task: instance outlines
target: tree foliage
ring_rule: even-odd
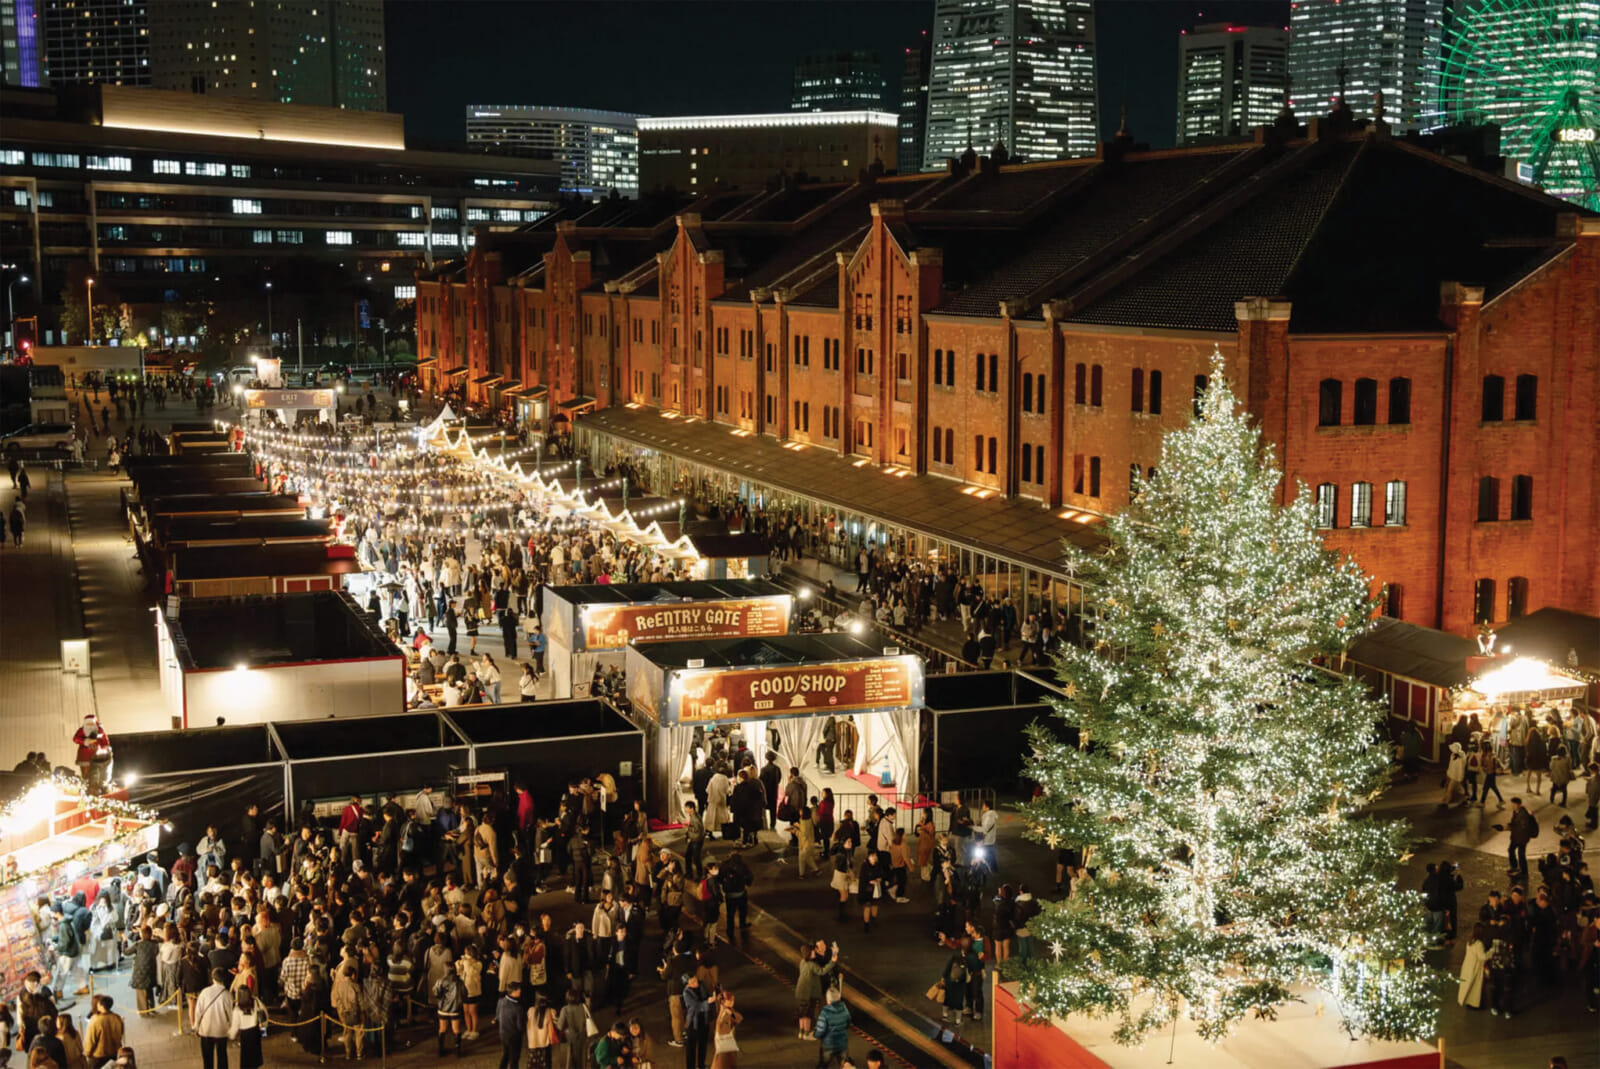
[[[1197,419],[1165,439],[1157,476],[1140,484],[1131,507],[1107,521],[1104,553],[1067,549],[1069,567],[1099,599],[1091,649],[1067,648],[1056,667],[1068,697],[1054,712],[1076,730],[1083,745],[1069,745],[1036,726],[1032,773],[1046,792],[1026,813],[1040,839],[1088,847],[1096,876],[1065,902],[1050,904],[1031,927],[1043,954],[1009,968],[1037,1012],[1114,1016],[1119,1042],[1133,1043],[1185,1013],[1207,1038],[1220,1038],[1248,1014],[1270,1014],[1307,983],[1330,991],[1351,1034],[1384,1038],[1419,1038],[1433,1034],[1438,980],[1419,964],[1427,938],[1419,895],[1396,888],[1397,867],[1408,848],[1408,828],[1363,814],[1385,782],[1388,755],[1376,729],[1382,713],[1357,680],[1336,678],[1310,666],[1313,658],[1342,650],[1369,626],[1375,606],[1366,575],[1322,546],[1307,493],[1279,505],[1280,471],[1228,386],[1219,354]]]

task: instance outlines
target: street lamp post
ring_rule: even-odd
[[[273,354],[273,331],[272,298],[273,284],[270,280],[265,285],[267,299],[268,339],[268,353],[269,359]]]
[[[13,292],[14,286],[19,283],[26,285],[30,280],[29,276],[24,274],[7,283],[7,326],[12,335],[12,344],[16,345],[15,317],[14,313]]]
[[[93,318],[92,288],[95,282],[95,278],[89,277],[86,281],[86,340],[91,347],[94,341]]]

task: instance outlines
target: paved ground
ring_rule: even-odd
[[[58,763],[71,757],[66,742],[83,709],[98,703],[114,732],[159,716],[148,600],[118,514],[115,479],[91,472],[35,479],[25,547],[0,549],[0,638],[7,656],[0,660],[0,765],[43,746]],[[955,1036],[941,1037],[922,996],[944,957],[934,946],[930,891],[913,880],[910,905],[888,906],[872,934],[862,933],[858,914],[843,923],[836,919],[833,895],[819,876],[803,881],[772,853],[775,839],[755,851],[754,927],[747,939],[720,952],[725,982],[737,992],[747,1020],[740,1032],[745,1066],[805,1066],[815,1059],[816,1047],[791,1038],[794,951],[803,939],[839,939],[847,968],[846,997],[866,1033],[851,1044],[859,1060],[871,1039],[885,1044],[900,1067],[973,1064],[961,1041],[988,1048],[987,1021]],[[1449,1064],[1472,1069],[1538,1069],[1551,1054],[1564,1054],[1572,1066],[1600,1066],[1600,1033],[1572,977],[1542,990],[1530,979],[1519,992],[1519,1015],[1509,1020],[1459,1009],[1451,986],[1441,1016]],[[1425,863],[1447,858],[1460,864],[1468,885],[1460,905],[1466,928],[1490,888],[1505,886],[1503,810],[1437,809],[1436,781],[1425,775],[1422,783],[1392,790],[1379,809],[1409,819],[1430,842],[1420,846],[1407,868],[1406,883],[1419,883]],[[176,1035],[172,1012],[135,1018],[124,974],[99,977],[130,1019],[129,1034],[145,1069],[198,1064],[196,1040]],[[1001,875],[1049,893],[1049,858],[1041,848],[1021,842],[1009,814],[1002,833]],[[661,985],[645,974],[625,1010],[641,1017],[659,1046],[665,1039],[667,1015]],[[58,637],[84,627],[92,639],[94,684],[60,673]],[[419,1045],[391,1053],[386,1061],[400,1067],[439,1064],[432,1043],[413,1030]],[[281,1035],[268,1039],[268,1065],[312,1064],[316,1062]],[[484,1067],[498,1062],[497,1043],[488,1035],[469,1046],[461,1064]],[[1546,800],[1529,800],[1547,835],[1529,852],[1536,857],[1551,847],[1556,816]],[[553,893],[544,898],[562,925],[579,915],[568,894]],[[1433,954],[1437,966],[1455,971],[1465,948],[1460,943]],[[73,590],[74,571],[83,585],[83,612],[74,614],[58,593]],[[662,1047],[657,1065],[678,1065],[678,1051]],[[191,410],[171,408],[165,419],[195,418]],[[0,484],[0,508],[9,509],[12,490]],[[1501,786],[1508,798],[1522,785],[1507,781]],[[484,647],[498,652],[498,639],[485,634]],[[654,939],[644,959],[653,965]],[[1581,803],[1567,808],[1581,818]]]

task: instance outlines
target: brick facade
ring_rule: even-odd
[[[824,193],[857,223],[763,277],[744,237],[759,224],[718,221],[729,209],[714,198],[622,226],[593,227],[568,219],[476,247],[466,260],[418,280],[418,333],[426,384],[435,389],[461,382],[449,370],[466,365],[469,401],[492,404],[488,374],[549,389],[552,404],[579,399],[652,408],[1028,499],[1051,509],[1111,513],[1129,502],[1130,469],[1154,470],[1163,434],[1190,419],[1195,390],[1217,348],[1286,473],[1284,497],[1328,484],[1336,504],[1327,545],[1352,554],[1391,594],[1391,613],[1415,623],[1466,632],[1475,621],[1475,583],[1494,580],[1495,597],[1477,613],[1504,621],[1513,578],[1521,612],[1549,606],[1600,614],[1600,564],[1592,534],[1600,525],[1600,430],[1600,221],[1552,209],[1544,248],[1486,300],[1484,286],[1440,277],[1433,323],[1402,330],[1299,331],[1295,297],[1245,292],[1228,301],[1232,319],[1184,327],[1087,322],[1081,297],[997,302],[991,314],[954,314],[947,308],[960,237],[934,243],[936,213],[917,204],[982,174],[878,179]],[[762,241],[798,243],[829,224],[813,209],[796,220],[763,224]],[[1483,382],[1491,374],[1503,384],[1503,420],[1483,420]],[[1479,479],[1499,479],[1498,520],[1478,520]],[[1513,479],[1532,478],[1515,492],[1531,497],[1529,519],[1510,519]],[[1515,418],[1519,375],[1523,392],[1533,418]],[[1338,384],[1338,412],[1325,408],[1324,384]],[[1366,486],[1366,516],[1355,516],[1359,483]],[[1013,180],[1043,182],[1037,167]],[[1403,515],[1390,484],[1403,485]]]

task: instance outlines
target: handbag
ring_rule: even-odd
[[[714,1053],[718,1054],[731,1053],[736,1053],[740,1050],[734,1033],[730,1031],[725,1033],[719,1032],[715,1035],[714,1046]]]
[[[591,1038],[599,1035],[599,1031],[589,1011],[585,1008],[585,1031],[586,1037]]]
[[[931,1001],[941,1004],[945,1001],[946,988],[944,979],[940,979],[934,985],[930,987],[926,993],[926,998]]]

